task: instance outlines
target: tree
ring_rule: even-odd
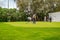
[[[25,9],[27,9],[28,10],[28,5],[29,5],[29,3],[30,3],[30,9],[32,10],[32,14],[31,15],[33,15],[34,13],[37,14],[39,20],[40,19],[43,20],[44,19],[44,16],[48,16],[48,13],[50,13],[50,12],[55,12],[56,8],[58,8],[60,4],[60,0],[16,0],[17,6],[19,8],[21,14],[21,12],[24,12]],[[31,2],[31,3],[30,2]]]

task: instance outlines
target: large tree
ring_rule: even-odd
[[[42,20],[44,16],[44,15],[48,15],[49,12],[54,12],[58,10],[57,8],[60,7],[59,4],[60,6],[60,0],[16,0],[17,6],[19,8],[20,12],[25,12],[23,11],[27,9],[29,11],[29,8],[28,8],[30,5],[30,9],[32,10],[32,14],[38,14],[39,18],[40,16]],[[31,14],[31,10],[30,12]],[[31,4],[29,4],[29,3],[30,3]]]

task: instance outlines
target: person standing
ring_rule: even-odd
[[[33,14],[32,19],[33,23],[36,23],[36,14]]]
[[[52,17],[48,18],[50,19],[50,22],[52,22]]]
[[[44,22],[46,22],[46,16],[44,16]]]

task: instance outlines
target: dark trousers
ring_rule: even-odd
[[[36,22],[35,18],[32,18],[33,23],[37,23]]]

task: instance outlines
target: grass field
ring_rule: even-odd
[[[60,22],[51,22],[53,23],[47,22],[38,22],[35,24],[34,24],[31,22],[27,23],[29,22],[0,22],[0,40],[60,40]]]

